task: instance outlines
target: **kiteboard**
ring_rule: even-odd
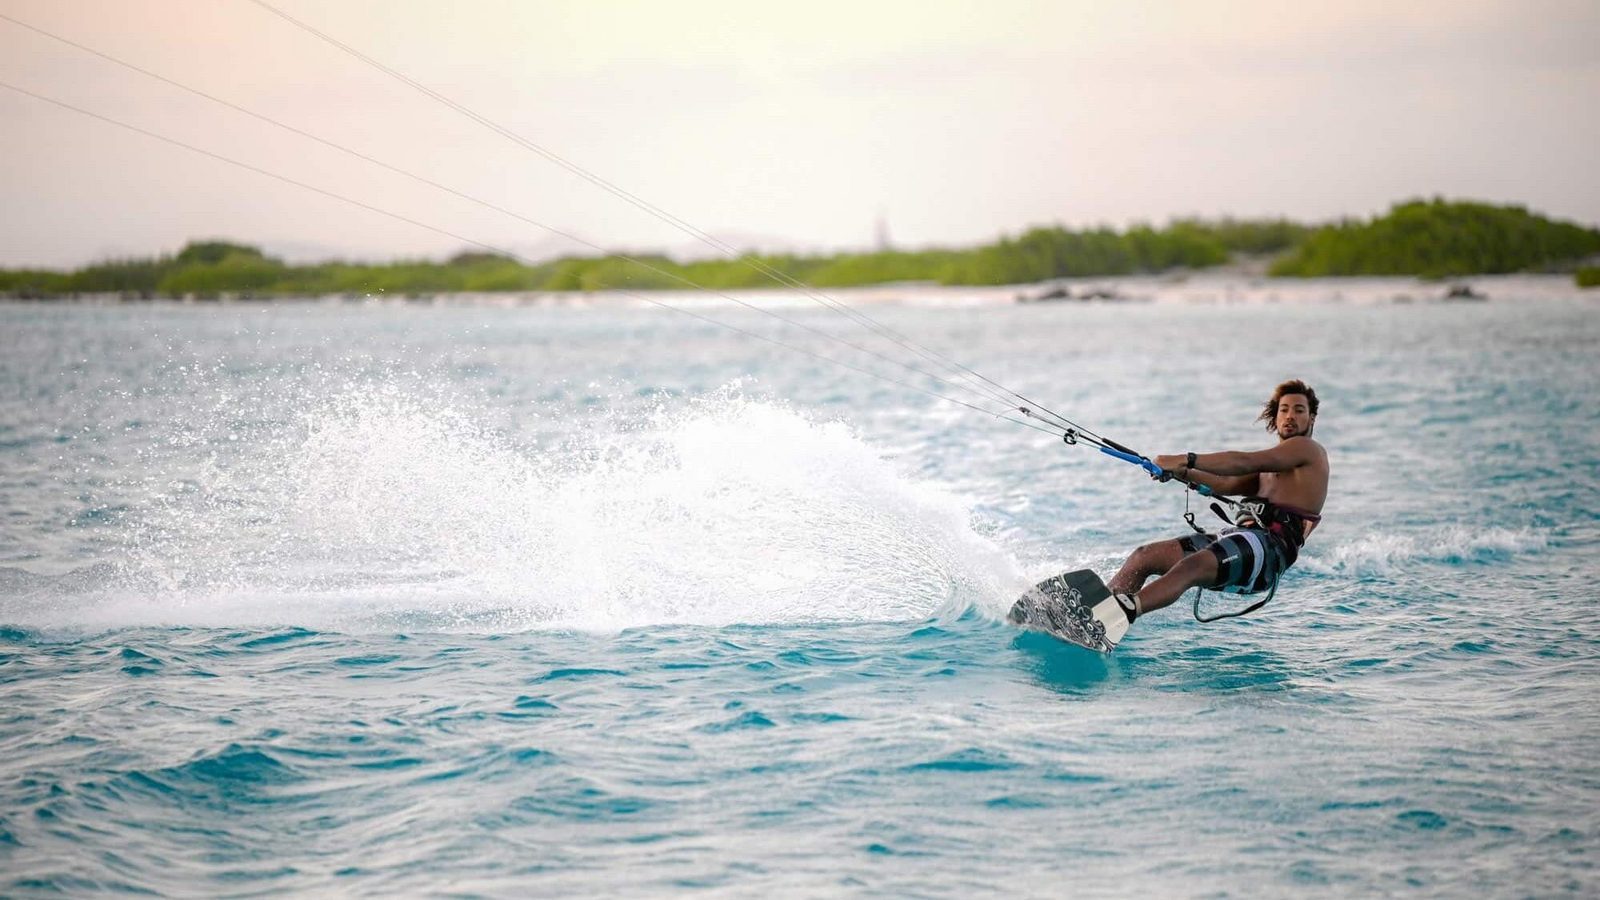
[[[1011,623],[1045,632],[1063,641],[1103,653],[1110,653],[1122,639],[1130,623],[1117,600],[1099,577],[1092,570],[1077,570],[1048,578],[1027,591],[1015,603],[1006,617]]]

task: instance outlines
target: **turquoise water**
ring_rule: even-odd
[[[1107,573],[1134,544],[1182,532],[1183,493],[1096,453],[688,318],[646,309],[402,305],[0,306],[0,784],[0,894],[335,894],[1129,895],[1594,895],[1600,795],[1596,580],[1600,566],[1600,314],[1594,300],[1496,295],[1491,304],[1350,306],[1330,283],[1323,303],[878,307],[874,317],[1109,436],[1152,453],[1266,445],[1254,416],[1274,381],[1300,375],[1318,387],[1334,479],[1325,519],[1270,606],[1251,618],[1202,627],[1182,603],[1140,622],[1106,659],[1003,624],[1004,608],[1033,579],[1086,565]],[[711,307],[721,319],[829,354],[844,354],[805,330]],[[835,313],[790,314],[860,340]]]

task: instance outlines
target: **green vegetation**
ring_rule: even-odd
[[[1581,288],[1600,287],[1600,267],[1580,267],[1575,274],[1575,278],[1577,285]]]
[[[446,261],[401,261],[378,265],[337,261],[295,266],[267,256],[255,247],[214,240],[190,243],[175,255],[155,259],[103,261],[74,271],[0,270],[0,296],[46,298],[105,292],[129,298],[182,297],[201,298],[391,294],[416,295],[448,292],[646,290],[700,287],[717,290],[776,286],[771,269],[820,288],[916,281],[953,285],[1023,284],[1057,278],[1135,274],[1217,266],[1237,257],[1278,256],[1273,275],[1417,275],[1428,277],[1507,272],[1567,265],[1600,252],[1600,231],[1549,219],[1515,207],[1435,200],[1400,203],[1379,219],[1313,227],[1283,220],[1177,219],[1162,229],[1139,223],[1126,229],[1041,227],[976,248],[811,255],[750,255],[737,260],[718,259],[678,262],[661,255],[568,257],[531,266],[494,253],[464,252]],[[1578,283],[1595,284],[1597,269],[1584,269]]]
[[[1311,226],[1292,222],[1285,219],[1265,220],[1245,220],[1225,217],[1218,220],[1206,220],[1195,218],[1174,220],[1173,226],[1203,235],[1220,244],[1232,253],[1254,256],[1273,255],[1291,249],[1315,229]]]
[[[1177,267],[1204,268],[1228,261],[1228,249],[1206,234],[1177,225],[1160,233],[1146,226],[1137,226],[1121,234],[1107,228],[1075,233],[1061,228],[1035,228],[1014,239],[1002,238],[999,243],[974,250],[942,281],[960,284],[998,284],[1034,282],[1059,277],[1126,274],[1161,271]]]
[[[303,296],[379,293],[408,294],[542,289],[549,280],[550,266],[530,268],[505,257],[482,253],[463,253],[446,262],[404,261],[380,265],[334,262],[293,267],[252,247],[218,241],[192,242],[177,254],[152,260],[128,260],[99,263],[73,272],[30,270],[0,271],[0,294],[31,299],[106,292],[129,298],[186,297],[213,299],[225,294],[246,297]]]
[[[385,293],[408,295],[448,292],[646,290],[700,287],[715,289],[770,287],[777,283],[765,271],[775,270],[820,288],[926,280],[944,284],[997,284],[1031,282],[1055,277],[1155,272],[1177,267],[1201,268],[1227,262],[1234,243],[1254,248],[1284,224],[1186,220],[1161,230],[1139,225],[1121,233],[1108,228],[1076,232],[1057,227],[1033,229],[1016,238],[973,249],[848,253],[824,256],[770,255],[680,263],[660,255],[569,257],[531,266],[493,253],[462,253],[445,262],[404,261],[381,265],[335,262],[293,267],[248,246],[219,241],[192,242],[175,255],[152,260],[107,261],[72,272],[29,270],[0,272],[0,294],[32,298],[106,292],[132,298],[175,297],[215,298],[224,294],[247,297]]]
[[[1600,252],[1600,230],[1554,221],[1520,207],[1437,200],[1397,203],[1386,215],[1368,222],[1347,221],[1317,230],[1271,267],[1271,275],[1311,277],[1337,275],[1414,275],[1431,278],[1473,274],[1507,273],[1567,264]]]

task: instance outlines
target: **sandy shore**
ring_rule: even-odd
[[[486,307],[604,307],[669,305],[687,308],[721,308],[735,301],[765,308],[801,308],[831,301],[851,306],[900,305],[924,307],[966,307],[1022,303],[1063,304],[1170,303],[1221,304],[1334,303],[1377,306],[1425,303],[1548,300],[1600,301],[1600,289],[1579,289],[1570,274],[1474,276],[1438,281],[1405,277],[1271,278],[1247,272],[1223,271],[1179,274],[1062,279],[1032,284],[992,286],[946,286],[924,283],[902,283],[860,287],[817,289],[809,293],[791,289],[749,289],[724,291],[646,291],[452,293],[409,295],[382,293],[296,298],[252,298],[226,295],[218,299],[129,300],[114,294],[84,295],[66,300],[0,302],[65,302],[99,304],[142,303],[197,305],[256,305],[287,302],[334,304],[417,305],[452,305]]]

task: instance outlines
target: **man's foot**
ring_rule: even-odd
[[[1122,593],[1114,593],[1113,596],[1122,610],[1130,624],[1135,620],[1139,613],[1138,601],[1136,596],[1132,594]]]

